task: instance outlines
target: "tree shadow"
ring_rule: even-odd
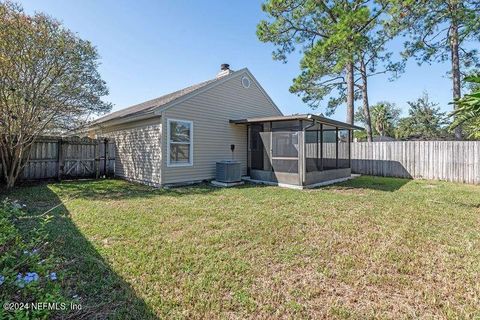
[[[195,195],[208,194],[219,190],[206,182],[202,183],[179,187],[165,188],[157,188],[141,184],[120,179],[108,179],[106,180],[100,179],[98,180],[79,180],[63,181],[60,183],[54,183],[56,191],[56,195],[60,197],[81,198],[92,200],[116,200],[138,198],[150,198],[160,196],[178,197]],[[0,189],[0,193],[9,194],[16,194],[20,192],[25,195],[25,198],[36,196],[38,188],[48,188],[48,182],[30,182],[28,183],[23,183],[11,191],[3,190]]]
[[[401,162],[393,160],[384,160],[362,159],[352,159],[351,162],[352,172],[362,174],[376,176],[385,176],[401,178],[412,179],[413,177],[410,173],[404,166]]]
[[[53,217],[47,226],[49,242],[46,251],[50,251],[59,262],[58,273],[64,276],[61,285],[67,298],[78,297],[81,310],[71,310],[66,313],[59,311],[52,314],[53,319],[104,319],[108,318],[131,319],[157,319],[156,315],[143,299],[136,295],[134,289],[111,268],[108,263],[76,226],[71,219],[68,209],[63,205],[62,197],[51,190],[46,183],[33,186],[17,188],[7,193],[0,193],[0,199],[7,197],[13,200],[17,200],[22,204],[26,204],[29,215],[21,229],[26,238],[28,228],[41,222],[37,216],[54,207],[49,213]],[[92,196],[96,197],[96,191],[102,195],[106,190],[95,185]],[[58,184],[66,188],[64,192],[68,192],[74,187],[70,183]],[[80,189],[85,188],[87,183],[82,183]],[[132,192],[136,190],[136,186],[132,186]]]
[[[387,192],[394,192],[400,189],[407,184],[412,181],[411,179],[401,178],[384,177],[370,176],[361,176],[356,178],[343,182],[336,184],[324,187],[324,188],[329,189],[341,189],[345,190],[350,189],[368,189]]]

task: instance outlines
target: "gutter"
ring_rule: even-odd
[[[142,113],[138,115],[132,115],[122,118],[118,118],[109,120],[95,124],[95,123],[88,127],[88,130],[97,130],[116,125],[118,125],[129,122],[143,120],[157,116],[157,114],[152,110],[150,110],[150,111]]]

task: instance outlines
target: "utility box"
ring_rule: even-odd
[[[226,183],[233,183],[241,181],[241,164],[239,161],[229,160],[225,160],[216,162],[216,181]]]

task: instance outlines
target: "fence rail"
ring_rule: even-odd
[[[115,145],[113,140],[101,139],[79,138],[42,137],[37,139],[31,147],[29,160],[20,176],[20,180],[67,179],[90,178],[98,178],[101,176],[114,176],[115,152]],[[0,179],[3,175],[0,160]]]
[[[480,184],[480,141],[408,141],[404,142],[357,142],[351,144],[351,160],[352,172],[369,175],[440,180],[476,184]],[[75,138],[41,137],[32,146],[29,160],[22,173],[20,179],[25,180],[95,178],[102,176],[113,176],[115,172],[115,141],[103,139]],[[3,174],[0,160],[0,179]]]
[[[404,142],[363,142],[351,143],[352,172],[356,173],[371,175],[410,178],[419,178],[476,184],[480,184],[480,141],[408,141]]]

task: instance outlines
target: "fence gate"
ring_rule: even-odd
[[[65,138],[57,137],[40,137],[34,143],[31,148],[29,160],[20,176],[20,180],[66,179],[97,178],[104,176],[113,176],[115,168],[115,145],[113,140],[109,139],[96,139],[72,137]],[[0,179],[3,174],[0,170]]]

